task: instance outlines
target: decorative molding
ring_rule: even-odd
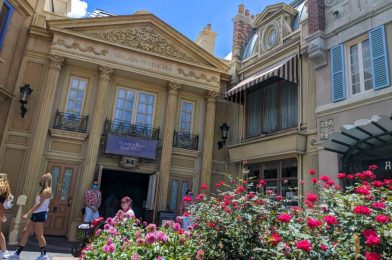
[[[49,130],[52,137],[62,138],[63,139],[67,139],[78,140],[83,141],[87,139],[88,135],[89,134],[85,133],[72,132],[58,129],[50,128]]]
[[[188,62],[200,64],[200,62],[191,55],[181,50],[174,44],[159,33],[150,26],[143,26],[145,27],[140,27],[125,29],[113,29],[109,31],[89,32],[86,33],[88,36],[102,40],[145,51]]]
[[[169,82],[168,85],[168,90],[169,94],[172,94],[177,95],[178,93],[178,88],[179,90],[182,86],[182,84],[175,82]]]
[[[309,59],[313,62],[315,69],[321,68],[321,67],[326,65],[327,64],[327,60],[324,39],[319,36],[311,41],[309,43],[308,47],[308,51],[307,51]]]
[[[326,7],[330,7],[335,5],[338,1],[339,0],[325,0],[324,3]]]
[[[49,58],[49,68],[52,69],[58,70],[60,71],[64,62],[64,57],[56,55],[50,55]]]
[[[100,66],[99,68],[100,74],[99,76],[101,80],[108,80],[108,82],[111,78],[113,74],[114,70],[112,68],[104,66]]]
[[[210,77],[209,77],[203,73],[197,74],[197,73],[193,71],[185,72],[182,68],[178,68],[178,73],[186,77],[190,77],[199,80],[203,80],[209,82],[219,83],[219,82],[218,78],[214,76]]]
[[[328,139],[330,134],[332,134],[334,130],[334,124],[333,119],[327,119],[329,120],[321,121],[320,122],[320,139],[323,140]]]
[[[209,102],[215,102],[216,100],[216,96],[217,98],[220,94],[219,92],[215,91],[208,91],[208,93],[206,97],[208,103]]]
[[[96,55],[101,56],[99,55],[105,56],[108,51],[104,49],[100,51],[94,50],[96,49],[92,46],[82,47],[78,42],[74,42],[70,44],[66,43],[65,40],[61,39],[57,39],[57,41],[53,42],[53,45],[60,45],[66,47],[64,48],[73,49],[77,49],[83,52],[86,52],[93,53]]]

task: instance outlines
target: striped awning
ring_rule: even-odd
[[[250,77],[244,80],[239,83],[234,87],[225,93],[225,98],[231,101],[240,103],[241,97],[241,93],[248,88],[253,86],[270,78],[274,77],[278,77],[291,82],[297,83],[298,79],[298,75],[297,66],[298,55],[296,54],[284,59],[256,73]]]
[[[364,151],[390,146],[392,143],[392,117],[384,115],[375,115],[368,119],[362,119],[355,121],[353,125],[345,125],[341,127],[339,132],[335,132],[330,135],[328,139],[323,141],[321,145],[324,148],[322,149],[344,155],[343,156],[346,160]],[[390,154],[390,151],[386,152]]]

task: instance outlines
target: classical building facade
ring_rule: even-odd
[[[5,124],[0,153],[0,170],[8,173],[14,193],[28,195],[30,206],[38,189],[39,176],[47,171],[52,172],[54,197],[51,201],[49,219],[45,231],[48,235],[65,235],[72,239],[77,226],[82,220],[81,212],[84,194],[96,177],[100,181],[103,198],[102,214],[109,215],[116,202],[108,199],[128,195],[133,199],[136,215],[152,222],[159,211],[176,211],[186,190],[191,189],[197,194],[201,182],[210,185],[222,179],[227,170],[227,154],[218,149],[214,136],[219,130],[220,121],[214,118],[225,104],[217,99],[228,80],[227,64],[211,55],[211,44],[216,36],[208,25],[203,31],[200,42],[209,47],[208,51],[188,39],[153,14],[143,11],[131,15],[73,19],[64,18],[69,6],[65,0],[61,13],[47,3],[34,14],[19,72],[9,95],[19,96],[19,90],[14,87],[29,84],[33,91],[28,102],[25,117],[21,118],[18,98],[13,99]]]
[[[249,172],[246,177],[251,177],[256,181],[261,178],[267,181],[267,188],[289,199],[296,200],[298,183],[309,178],[307,173],[310,168],[317,168],[317,148],[314,141],[316,137],[315,106],[315,79],[313,66],[306,53],[306,44],[304,40],[308,33],[307,1],[295,1],[289,5],[281,3],[269,6],[261,13],[255,16],[251,16],[248,10],[244,11],[244,6],[240,5],[238,14],[233,18],[234,26],[233,59],[231,63],[231,71],[232,79],[231,86],[225,94],[228,104],[228,121],[230,126],[228,150],[229,156],[230,172],[239,174],[242,170],[244,162]]]
[[[317,101],[316,115],[317,119],[318,141],[320,145],[319,160],[319,169],[321,173],[334,177],[339,171],[350,173],[366,170],[368,165],[376,163],[379,167],[377,174],[379,178],[390,178],[391,170],[390,161],[392,124],[390,119],[392,108],[391,68],[392,38],[392,2],[386,0],[364,1],[329,0],[309,0],[309,36],[305,39],[308,43],[308,52],[314,63],[316,73]]]

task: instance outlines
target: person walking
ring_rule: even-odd
[[[52,178],[51,173],[47,173],[41,176],[39,184],[41,188],[39,192],[36,197],[36,201],[34,206],[24,215],[21,217],[26,221],[31,214],[30,219],[23,230],[19,240],[19,244],[17,250],[8,258],[16,260],[20,259],[20,255],[24,248],[28,240],[30,234],[34,231],[35,236],[39,243],[41,253],[37,260],[50,259],[46,254],[46,241],[43,234],[44,228],[44,223],[48,217],[49,203],[52,196]]]
[[[6,222],[5,210],[8,209],[12,208],[13,204],[13,197],[11,193],[10,186],[8,181],[7,174],[3,173],[0,173],[0,248],[1,250],[0,255],[0,259],[8,259],[9,255],[9,252],[7,251],[5,238],[2,232],[2,223]]]
[[[91,189],[86,191],[85,194],[85,205],[86,205],[84,217],[84,222],[87,223],[99,217],[99,212],[98,210],[101,204],[101,193],[99,189],[98,182],[97,180],[94,180],[92,184],[92,188]]]

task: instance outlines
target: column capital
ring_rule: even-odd
[[[100,73],[99,77],[101,78],[99,79],[106,80],[110,80],[113,74],[114,70],[112,68],[105,66],[100,66],[99,69]]]
[[[60,71],[64,62],[64,57],[56,55],[50,55],[49,58],[49,67],[50,69],[54,69]]]
[[[216,91],[208,91],[208,94],[206,96],[207,102],[214,102],[216,101],[216,97],[220,95],[220,93]]]
[[[169,94],[173,94],[177,95],[178,91],[178,88],[179,90],[182,86],[182,84],[175,82],[169,82],[168,85],[168,90]]]

